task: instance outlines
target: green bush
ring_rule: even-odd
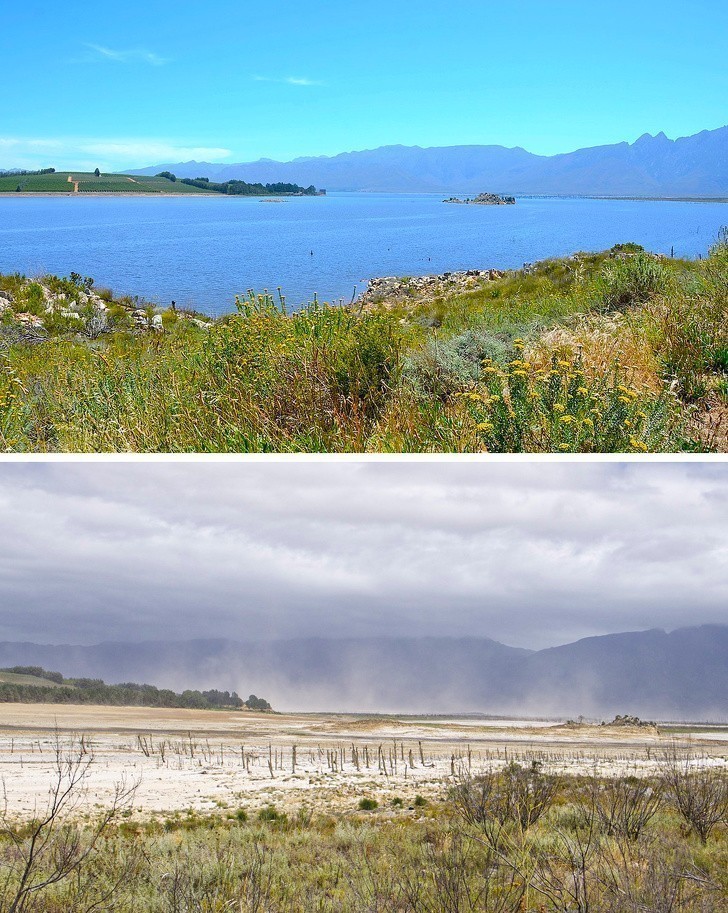
[[[505,366],[512,353],[511,342],[507,337],[492,334],[486,331],[468,330],[460,334],[442,340],[436,336],[427,340],[422,349],[405,358],[402,375],[420,393],[442,397],[448,396],[479,380],[481,375],[481,367],[484,360]]]
[[[371,798],[361,798],[358,804],[358,808],[363,811],[372,811],[378,808],[378,802]]]
[[[605,310],[614,310],[641,304],[658,294],[667,290],[669,274],[664,265],[653,256],[643,253],[638,253],[607,262],[595,282],[595,289],[598,305]]]

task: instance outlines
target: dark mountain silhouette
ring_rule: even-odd
[[[285,163],[268,159],[229,165],[204,162],[164,163],[128,173],[155,174],[167,169],[182,177],[207,177],[216,181],[234,179],[265,182],[285,181],[337,190],[422,192],[426,191],[475,193],[484,191],[517,194],[695,197],[728,197],[728,126],[671,141],[662,132],[655,136],[645,134],[636,141],[581,149],[568,153],[550,156],[538,156],[523,149],[498,146],[409,147],[398,145],[336,155],[298,158]]]
[[[173,642],[109,643],[87,646],[0,643],[0,666],[37,665],[71,676],[99,677],[108,682],[139,681],[176,689],[216,687],[246,693],[264,693],[276,708],[441,712],[470,711],[501,713],[603,716],[627,713],[653,718],[718,719],[728,718],[728,625],[706,625],[667,632],[655,630],[592,637],[554,648],[534,651],[513,648],[485,638],[354,638],[339,640],[317,638],[254,642],[203,640]]]

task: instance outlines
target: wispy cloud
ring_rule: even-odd
[[[298,86],[324,86],[324,82],[310,79],[306,77],[296,77],[292,76],[282,77],[270,77],[258,75],[254,75],[252,79],[257,82],[268,82]]]
[[[67,168],[90,168],[101,167],[107,170],[117,170],[127,167],[139,167],[151,164],[192,160],[215,161],[229,157],[232,153],[228,148],[200,146],[153,138],[85,137],[81,138],[63,137],[50,138],[36,137],[0,137],[0,168],[22,167],[28,168],[53,166],[60,170]]]
[[[115,49],[100,45],[90,43],[86,43],[85,46],[92,53],[88,56],[92,59],[116,61],[121,63],[140,62],[155,66],[161,66],[169,62],[169,59],[142,48],[130,49]]]

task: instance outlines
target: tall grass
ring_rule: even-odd
[[[129,316],[136,303],[105,297],[108,307],[103,318],[86,311],[78,282],[54,279],[30,282],[18,276],[0,277],[0,289],[14,296],[14,306],[0,313],[0,448],[13,451],[227,451],[666,452],[727,447],[725,434],[705,435],[703,417],[719,415],[728,398],[728,256],[723,238],[703,262],[661,260],[627,246],[609,253],[549,261],[450,298],[364,310],[315,304],[290,315],[268,295],[241,297],[235,313],[203,327],[169,310],[162,315],[162,332],[141,328]],[[77,318],[47,312],[41,284],[76,301]],[[43,330],[26,334],[14,316],[22,310],[44,320]]]

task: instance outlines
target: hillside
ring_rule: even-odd
[[[182,176],[179,180],[169,171],[147,175],[114,174],[75,172],[56,172],[51,169],[45,169],[41,172],[15,173],[0,173],[0,193],[27,194],[41,193],[76,194],[149,194],[164,195],[190,194],[252,196],[285,196],[322,195],[312,186],[305,188],[294,183],[277,182],[266,184],[236,180],[218,182]]]
[[[252,642],[217,640],[140,643],[106,643],[89,646],[0,643],[0,663],[20,662],[50,665],[72,675],[142,678],[164,687],[209,687],[216,681],[233,690],[241,679],[257,681],[278,706],[287,708],[435,713],[474,711],[493,713],[612,717],[621,712],[652,718],[725,719],[728,715],[728,625],[710,625],[667,632],[655,630],[593,637],[538,652],[508,646],[486,638],[394,638],[304,639]]]
[[[160,194],[180,193],[187,194],[212,194],[212,190],[171,181],[163,177],[119,174],[101,174],[97,177],[94,173],[76,172],[56,172],[41,174],[0,174],[0,193],[16,193],[20,194],[43,193],[76,194],[99,193]]]
[[[486,190],[501,194],[588,195],[655,197],[728,197],[728,126],[671,141],[662,132],[656,136],[645,134],[634,142],[592,147],[552,156],[539,156],[518,147],[486,146],[419,147],[387,146],[371,150],[341,153],[335,156],[305,157],[282,163],[263,158],[254,162],[225,165],[206,162],[187,162],[153,166],[132,172],[137,175],[158,173],[163,167],[183,176],[205,176],[213,180],[295,180],[342,191],[437,192],[477,193]]]
[[[49,688],[53,689],[62,687],[62,683],[37,674],[22,673],[4,669],[0,669],[0,686],[4,685],[39,688]]]
[[[34,703],[85,704],[107,706],[138,706],[200,709],[271,710],[269,703],[253,694],[244,702],[235,691],[220,691],[214,688],[202,691],[186,689],[180,694],[170,689],[126,681],[122,684],[108,685],[99,677],[66,678],[60,673],[47,671],[41,666],[33,664],[0,669],[0,703]]]

